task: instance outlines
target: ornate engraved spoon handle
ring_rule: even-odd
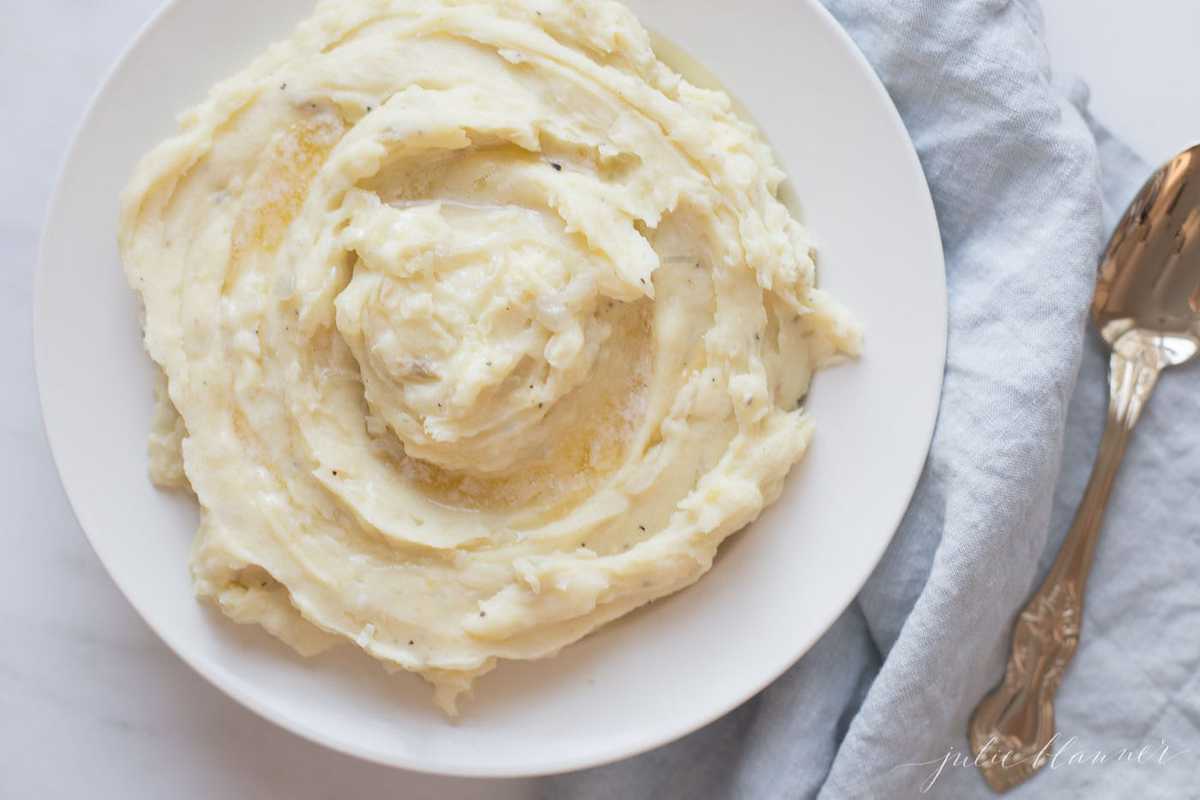
[[[970,742],[982,774],[992,788],[1001,793],[1023,782],[1048,761],[1054,732],[1054,698],[1064,670],[1076,651],[1082,614],[1082,598],[1108,497],[1130,434],[1156,382],[1162,364],[1155,347],[1148,346],[1126,355],[1113,351],[1110,363],[1110,404],[1107,423],[1089,482],[1070,530],[1048,576],[1019,615],[1014,625],[1011,654],[1002,683],[984,698],[976,708],[969,726]]]

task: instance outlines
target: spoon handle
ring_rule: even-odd
[[[1113,351],[1110,363],[1110,401],[1107,422],[1090,478],[1073,523],[1048,576],[1015,620],[1011,651],[1002,683],[981,701],[970,720],[969,739],[978,765],[986,781],[997,792],[1005,792],[1026,780],[1051,759],[1055,730],[1053,701],[1064,671],[1076,651],[1082,617],[1083,595],[1109,494],[1131,432],[1157,380],[1161,361],[1151,347],[1128,356]]]

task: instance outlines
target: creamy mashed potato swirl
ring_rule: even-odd
[[[690,584],[709,569],[719,544],[777,498],[788,469],[803,455],[813,428],[802,407],[813,369],[858,347],[858,328],[815,285],[810,237],[775,196],[782,177],[761,134],[734,114],[725,94],[696,88],[658,60],[636,18],[619,3],[559,0],[333,0],[182,118],[179,132],[143,159],[124,195],[120,245],[129,281],[145,302],[145,346],[163,373],[150,447],[152,477],[161,484],[191,486],[203,511],[191,565],[196,591],[237,621],[258,623],[306,655],[347,640],[392,667],[418,672],[435,685],[438,702],[453,714],[457,696],[499,660],[547,657],[611,619]]]

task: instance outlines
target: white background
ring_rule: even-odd
[[[140,621],[106,577],[68,509],[44,442],[33,378],[30,299],[37,238],[56,170],[86,103],[107,69],[159,0],[0,0],[0,165],[0,510],[0,741],[0,798],[82,797],[263,798],[498,798],[534,796],[532,783],[442,780],[373,766],[323,750],[273,727],[223,697],[171,654]],[[1054,61],[1061,73],[1078,73],[1091,84],[1094,111],[1149,160],[1157,162],[1200,138],[1200,89],[1195,85],[1195,38],[1200,29],[1200,5],[1192,0],[1046,0],[1047,34]]]
[[[1079,75],[1091,85],[1092,108],[1096,115],[1155,166],[1187,146],[1200,142],[1200,71],[1197,59],[1197,39],[1200,35],[1200,3],[1187,0],[1042,0],[1048,45],[1059,73]]]

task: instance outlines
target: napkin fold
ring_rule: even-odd
[[[975,704],[1000,678],[1008,652],[1011,620],[1052,560],[1086,482],[1106,411],[1106,357],[1085,319],[1098,261],[1108,230],[1150,169],[1086,114],[1086,90],[1056,83],[1043,39],[1041,12],[1034,0],[825,0],[883,79],[908,128],[932,190],[944,244],[949,295],[949,345],[940,416],[923,476],[894,542],[855,602],[797,665],[761,694],[716,723],[672,745],[615,765],[548,779],[541,785],[545,798],[819,798],[993,797],[969,757],[966,724]],[[1200,566],[1200,429],[1196,369],[1165,376],[1142,421],[1114,496],[1088,594],[1081,646],[1057,702],[1061,759],[1010,797],[1184,797],[1196,791],[1200,753],[1200,591],[1186,579]]]

